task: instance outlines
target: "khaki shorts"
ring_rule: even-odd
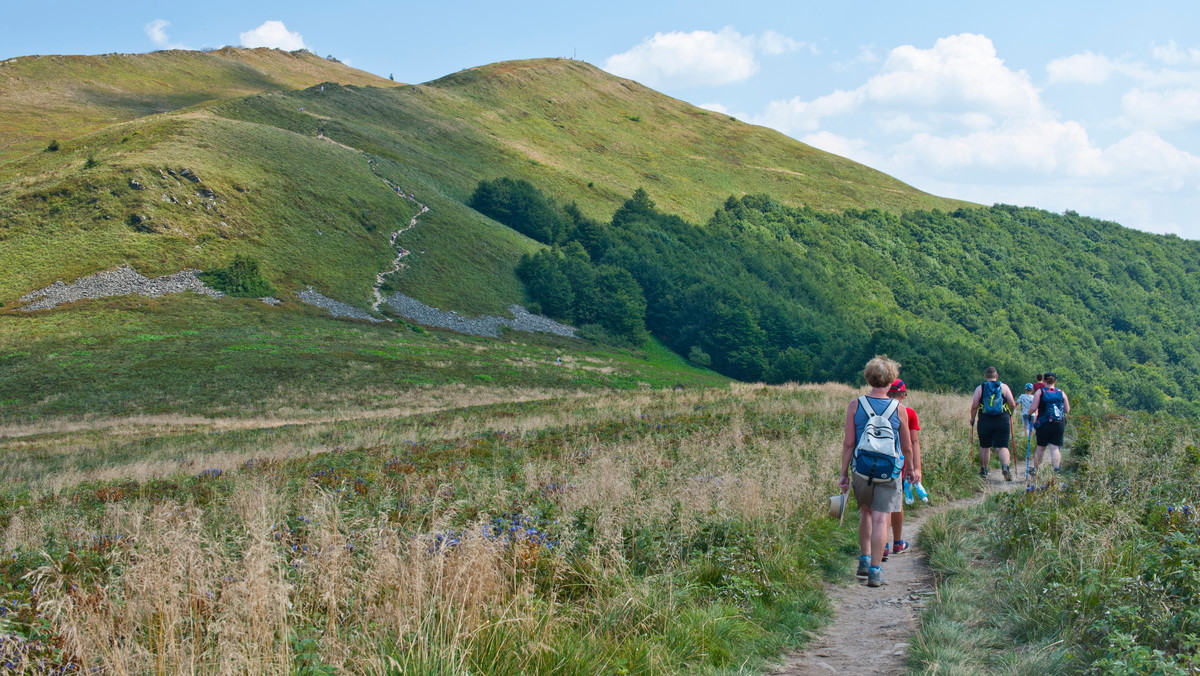
[[[865,506],[877,512],[898,512],[902,510],[902,498],[899,478],[886,482],[875,482],[868,485],[868,480],[852,473],[852,486],[855,497],[860,509]]]

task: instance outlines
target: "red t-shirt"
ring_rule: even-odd
[[[1034,383],[1033,392],[1034,390],[1034,394],[1045,386],[1043,382],[1036,382],[1038,383]]]
[[[915,410],[906,407],[909,430],[912,431],[919,431],[920,427],[918,421],[918,417]],[[910,453],[905,456],[904,466],[901,473],[906,475],[909,464],[909,458]]]

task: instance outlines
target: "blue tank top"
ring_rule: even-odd
[[[900,411],[904,408],[901,403],[891,417],[890,422],[895,433],[896,443],[896,450],[898,457],[897,472],[898,476],[905,462],[900,443]],[[856,443],[862,434],[869,416],[859,404],[854,417]],[[886,398],[881,398],[866,397],[875,414],[882,413],[893,400]]]

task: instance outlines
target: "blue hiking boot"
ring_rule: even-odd
[[[867,587],[879,587],[884,585],[883,572],[881,567],[877,566],[870,566],[868,573],[868,578]]]
[[[865,555],[860,555],[856,576],[861,577],[867,577],[869,573],[870,563],[870,557]]]

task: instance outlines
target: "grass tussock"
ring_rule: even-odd
[[[1188,674],[1200,668],[1195,656],[1200,645],[1200,587],[1193,572],[1200,563],[1200,520],[1196,513],[1196,442],[1189,421],[1164,415],[1107,416],[1076,419],[1064,476],[1041,476],[1028,490],[995,496],[979,508],[933,516],[922,529],[922,543],[930,552],[929,561],[941,579],[937,598],[923,618],[912,652],[912,665],[918,673],[1109,674]]]
[[[830,616],[820,580],[845,577],[856,547],[853,534],[823,516],[836,473],[844,405],[857,392],[843,386],[736,386],[721,390],[663,390],[561,400],[557,421],[535,401],[521,417],[509,405],[475,408],[454,437],[438,433],[419,416],[409,421],[354,421],[286,430],[282,444],[309,449],[185,473],[67,481],[32,492],[11,481],[0,496],[0,575],[7,630],[52,649],[23,648],[16,661],[38,659],[111,673],[558,673],[740,673],[798,643]],[[934,467],[954,449],[933,442],[963,404],[952,396],[913,394],[931,433],[927,463]],[[185,453],[210,445],[253,448],[279,431],[236,430],[173,438],[170,452]],[[931,489],[955,481],[934,471],[925,481]],[[118,473],[132,467],[113,456]]]

